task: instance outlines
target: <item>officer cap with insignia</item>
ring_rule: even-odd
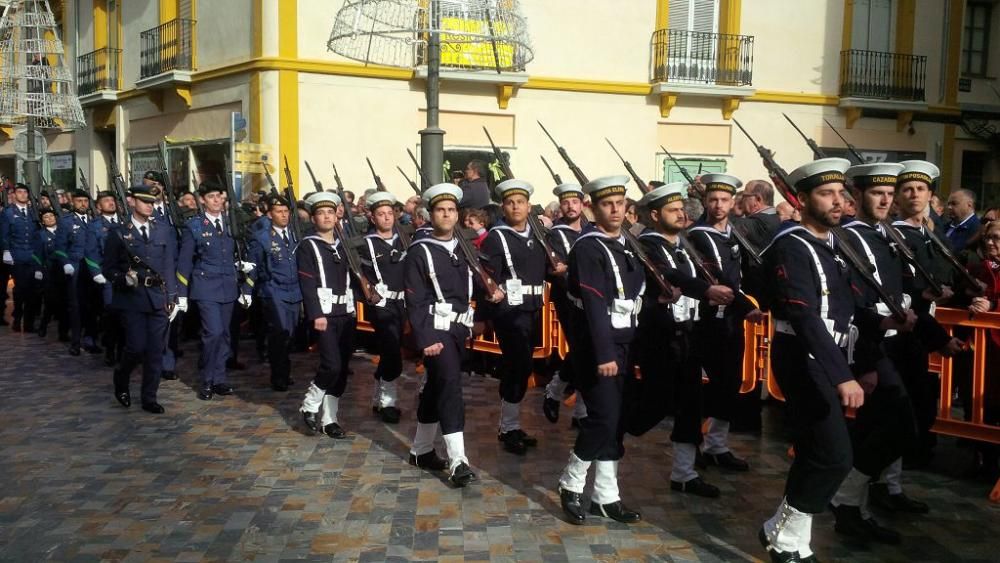
[[[201,184],[198,191],[200,195],[204,196],[214,192],[225,193],[227,188],[216,182],[212,181],[206,181]]]
[[[583,186],[584,193],[590,196],[593,203],[595,203],[601,199],[615,195],[620,195],[624,196],[626,192],[626,186],[630,177],[623,175],[601,177],[592,180]]]
[[[932,163],[921,160],[906,160],[899,163],[904,167],[898,174],[897,179],[897,187],[905,183],[911,181],[920,181],[926,183],[931,190],[935,188],[935,182],[940,175],[940,171],[938,167]]]
[[[100,201],[101,199],[108,198],[114,198],[116,197],[114,193],[107,190],[97,191],[96,197],[96,201]]]
[[[576,198],[582,199],[584,196],[583,188],[579,185],[574,183],[563,183],[555,187],[552,193],[561,201],[565,199]]]
[[[53,208],[49,207],[44,207],[46,208],[41,209],[39,213],[39,219],[43,218],[46,214],[51,214],[54,216],[56,216],[55,210]]]
[[[894,163],[871,163],[869,164],[861,164],[853,166],[847,170],[846,175],[851,181],[853,186],[862,191],[877,186],[896,186],[898,175],[904,167],[902,164]]]
[[[162,175],[159,171],[150,170],[146,171],[142,178],[145,180],[151,180],[162,184],[163,183],[162,179]]]
[[[306,206],[310,213],[314,215],[316,211],[323,208],[331,208],[335,209],[341,205],[341,200],[339,196],[331,192],[313,192],[305,201]]]
[[[640,206],[650,210],[659,209],[670,203],[684,200],[687,186],[686,182],[674,182],[656,188],[646,193],[638,203]]]
[[[77,189],[72,192],[71,197],[75,199],[78,198],[85,198],[89,200],[91,197],[89,193],[85,190]]]
[[[137,184],[128,189],[128,193],[132,198],[137,200],[152,204],[157,202],[158,199],[161,194],[160,188],[154,185]]]
[[[848,160],[834,157],[815,160],[797,168],[788,175],[788,181],[797,191],[808,192],[821,185],[835,182],[844,183],[846,179],[844,173],[852,166]]]
[[[386,205],[391,206],[395,206],[397,202],[396,196],[386,191],[375,191],[366,197],[366,203],[368,208],[374,211],[377,207]]]
[[[267,205],[269,209],[278,206],[290,207],[289,201],[284,197],[277,194],[267,198]]]
[[[527,200],[533,192],[533,186],[529,183],[523,180],[515,179],[508,179],[496,185],[495,190],[497,195],[501,201],[509,197],[516,195],[523,195]]]
[[[700,177],[700,181],[705,187],[705,193],[712,191],[723,191],[732,195],[736,194],[738,188],[742,187],[742,182],[737,178],[730,175],[719,173],[704,174]]]
[[[453,201],[457,204],[461,201],[463,193],[461,188],[452,183],[441,183],[428,188],[422,195],[423,200],[426,204],[429,210],[434,208],[437,204],[446,201]]]

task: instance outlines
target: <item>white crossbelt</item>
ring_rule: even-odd
[[[469,328],[473,327],[474,321],[474,309],[470,308],[464,313],[449,312],[447,316],[449,322],[460,324]],[[433,305],[429,306],[429,311],[431,315],[436,315]]]
[[[824,319],[824,321],[827,331],[833,338],[835,342],[838,346],[843,348],[848,346],[849,340],[849,334],[847,333],[834,330],[832,321]],[[797,334],[788,320],[775,319],[774,324],[775,332],[790,335],[795,335]]]
[[[450,306],[445,299],[437,278],[434,262],[431,254],[426,244],[422,245],[426,258],[427,258],[428,274],[431,279],[433,288],[436,295],[438,304]],[[446,316],[450,323],[457,323],[470,328],[473,326],[473,318],[474,310],[470,305],[466,312],[460,314],[453,312],[449,312]],[[471,269],[468,272],[468,295],[471,296],[472,292],[472,278]],[[436,315],[435,304],[429,307],[431,315]]]

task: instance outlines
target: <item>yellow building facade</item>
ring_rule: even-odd
[[[941,165],[943,190],[966,186],[989,195],[1000,179],[992,120],[1000,116],[1000,95],[994,87],[1000,60],[990,29],[1000,24],[1000,12],[992,1],[946,0],[521,0],[535,58],[520,73],[442,70],[441,117],[447,160],[454,169],[470,157],[487,156],[484,124],[507,153],[516,174],[535,183],[544,204],[552,182],[538,155],[544,155],[565,179],[572,177],[535,121],[542,121],[590,176],[623,173],[622,166],[603,138],[611,139],[644,179],[672,180],[680,176],[659,146],[664,146],[688,167],[732,173],[745,181],[765,176],[755,149],[733,124],[736,118],[789,170],[812,158],[812,152],[781,115],[787,114],[830,155],[844,155],[844,145],[823,122],[828,119],[869,160],[925,158]],[[112,157],[136,176],[156,164],[159,143],[165,139],[174,184],[185,185],[236,169],[250,190],[262,186],[259,156],[286,156],[299,194],[313,190],[303,162],[308,161],[326,187],[332,185],[332,160],[349,190],[361,191],[373,185],[364,157],[370,157],[389,187],[401,197],[410,192],[395,166],[416,177],[404,149],[420,150],[418,133],[425,121],[424,70],[366,66],[331,53],[326,44],[341,0],[65,0],[53,2],[75,70],[89,127],[81,131],[47,134],[50,157],[44,168],[57,184],[73,181],[77,167],[100,188],[108,185],[107,163]],[[9,174],[18,168],[8,130],[0,136],[0,171]]]

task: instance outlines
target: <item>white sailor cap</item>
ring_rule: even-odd
[[[397,202],[396,197],[391,193],[383,191],[376,191],[366,196],[366,203],[369,209],[374,210],[376,207],[384,205],[394,206]]]
[[[894,163],[871,163],[869,164],[861,164],[853,166],[847,170],[846,175],[851,181],[854,187],[862,191],[869,188],[877,186],[895,186],[899,172],[904,168],[902,164]]]
[[[850,166],[850,160],[834,157],[815,160],[797,168],[788,175],[789,182],[799,191],[809,191],[818,186],[833,182],[845,182],[845,172]]]
[[[561,202],[563,199],[574,198],[582,198],[584,195],[583,189],[580,185],[573,183],[563,183],[555,187],[552,192]]]
[[[533,186],[529,183],[523,180],[515,179],[508,179],[496,185],[495,190],[498,197],[501,201],[506,198],[515,195],[522,195],[526,198],[530,198],[530,196],[533,192]]]
[[[639,202],[639,205],[648,209],[658,209],[667,204],[684,200],[687,186],[686,182],[674,182],[660,186],[646,193]]]
[[[427,205],[428,209],[432,209],[437,204],[444,201],[453,201],[457,203],[461,201],[463,193],[461,188],[452,183],[441,183],[433,186],[424,191],[422,195],[423,200]]]
[[[590,196],[592,201],[595,202],[603,198],[614,195],[624,195],[626,192],[626,186],[630,177],[623,175],[601,177],[592,180],[583,186],[584,193]]]
[[[932,188],[935,181],[940,175],[940,171],[938,167],[932,163],[921,160],[907,160],[899,163],[904,167],[898,174],[897,179],[897,185],[910,181],[922,181]]]
[[[315,192],[306,198],[305,203],[310,213],[315,213],[316,210],[327,207],[336,208],[341,204],[341,200],[338,195],[331,192],[323,191],[325,192]]]
[[[705,186],[705,192],[714,191],[725,191],[734,196],[738,188],[742,187],[742,182],[737,178],[730,175],[718,173],[703,174],[700,178],[700,182]]]

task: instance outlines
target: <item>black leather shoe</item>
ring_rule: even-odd
[[[593,515],[611,518],[619,522],[630,524],[641,521],[641,514],[624,506],[620,500],[612,503],[601,505],[595,502],[591,502],[590,509],[590,513]]]
[[[568,522],[575,525],[581,525],[585,523],[586,517],[586,512],[583,507],[582,502],[582,494],[569,491],[559,487],[560,500],[561,506]]]
[[[525,446],[531,448],[537,446],[538,442],[536,438],[527,434],[521,429],[517,429],[510,432],[519,434],[520,437]]]
[[[425,470],[438,471],[443,471],[447,469],[448,465],[447,461],[441,458],[437,455],[436,451],[433,450],[424,454],[416,455],[411,453],[409,456],[409,464]]]
[[[71,345],[68,350],[68,353],[72,356],[79,356],[81,355],[81,351],[79,347],[77,346],[73,346]]]
[[[43,324],[44,325],[40,325],[38,329],[37,334],[40,338],[45,338],[47,334],[47,326]]]
[[[467,463],[461,462],[454,470],[449,478],[449,480],[454,486],[459,488],[464,487],[476,480],[476,476]]]
[[[724,469],[733,471],[744,472],[749,470],[749,464],[744,460],[738,458],[730,451],[719,454],[713,454],[703,453],[705,462],[709,465],[714,465]]]
[[[304,421],[307,427],[311,432],[316,433],[320,432],[318,417],[318,412],[309,412],[305,411],[302,412]]]
[[[720,496],[720,490],[716,487],[706,482],[700,477],[695,478],[683,483],[676,481],[671,481],[670,486],[671,490],[675,491],[688,493],[707,498],[716,498]]]
[[[580,418],[574,417],[571,419],[571,423],[570,428],[573,429],[580,429],[581,425],[581,421],[586,417]]]
[[[99,354],[103,352],[103,348],[93,344],[88,345],[83,345],[83,349],[90,354]]]
[[[524,455],[527,450],[527,446],[522,439],[521,434],[516,431],[512,431],[498,434],[498,439],[503,445],[504,450],[517,455]]]
[[[216,384],[212,386],[212,390],[215,394],[223,396],[230,395],[234,392],[233,388],[227,384]]]
[[[347,437],[347,434],[338,423],[334,422],[324,426],[323,431],[328,437],[335,439],[342,439]]]
[[[211,386],[206,386],[202,387],[198,394],[198,398],[205,401],[213,399],[213,391]]]
[[[227,360],[225,368],[233,370],[242,370],[246,369],[246,364],[238,361]]]
[[[125,391],[115,391],[115,397],[120,404],[125,407],[129,408],[131,404],[130,394],[127,390]]]
[[[802,563],[808,561],[811,563],[818,563],[818,561],[813,555],[806,559],[801,558],[798,551],[790,552],[784,552],[776,550],[769,541],[763,527],[761,527],[758,534],[759,541],[768,553],[772,563]]]
[[[862,543],[867,543],[871,538],[868,527],[865,523],[861,515],[859,507],[845,505],[835,506],[831,504],[829,507],[835,518],[835,531],[840,535],[852,540]]]
[[[164,370],[161,374],[161,379],[166,380],[177,380],[178,378],[175,371],[171,370]]]
[[[893,529],[881,525],[871,517],[862,521],[869,535],[870,539],[876,542],[892,545],[897,545],[901,543],[901,536],[899,532]]]
[[[141,408],[145,411],[155,414],[161,414],[165,412],[165,409],[159,404],[155,402],[151,403],[143,403]]]
[[[384,423],[395,424],[399,422],[401,417],[401,412],[396,406],[391,406],[387,407],[379,408],[379,416]]]
[[[929,512],[929,506],[925,503],[909,498],[905,493],[890,494],[886,484],[882,483],[874,483],[870,485],[869,494],[869,499],[872,505],[884,510],[891,512],[898,512],[916,514],[924,514]]]
[[[543,400],[543,412],[547,420],[552,423],[558,422],[559,416],[560,403],[558,400],[545,396]]]

